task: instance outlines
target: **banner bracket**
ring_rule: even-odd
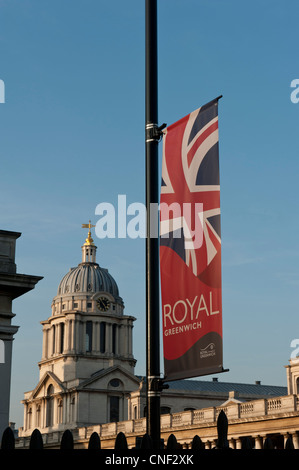
[[[161,139],[163,135],[163,129],[168,125],[165,123],[158,127],[158,125],[154,123],[151,123],[146,125],[146,142],[157,141],[158,143]]]
[[[164,380],[166,379],[161,378],[158,376],[152,376],[148,377],[149,385],[149,391],[152,395],[153,394],[159,393],[163,391],[163,389],[168,389],[169,387],[169,385],[164,383]]]

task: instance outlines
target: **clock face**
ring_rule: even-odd
[[[100,310],[104,312],[108,311],[110,307],[110,301],[105,297],[100,297],[97,301],[97,305],[99,309]]]

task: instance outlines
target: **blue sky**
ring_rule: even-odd
[[[20,231],[23,235],[17,242],[17,272],[45,276],[34,290],[14,302],[14,324],[21,326],[14,340],[10,420],[22,426],[22,393],[34,388],[38,380],[38,365],[42,349],[41,321],[49,317],[52,298],[56,295],[58,283],[68,269],[81,261],[81,247],[86,235],[80,224],[96,220],[95,209],[100,202],[116,203],[118,194],[126,194],[128,202],[144,202],[145,189],[144,114],[144,1],[98,0],[0,0],[0,78],[5,82],[5,103],[0,105],[0,211],[1,229]],[[291,102],[291,81],[299,77],[297,54],[299,4],[295,1],[255,0],[246,3],[235,0],[158,0],[159,37],[159,121],[169,125],[220,94],[219,112],[222,249],[224,364],[230,371],[219,376],[219,380],[249,383],[260,380],[265,384],[286,385],[285,368],[292,351],[289,343],[299,336],[298,305],[298,191],[299,105]],[[137,360],[136,373],[145,374],[145,240],[127,239],[97,240],[98,262],[115,277],[125,304],[125,313],[134,315],[137,319],[134,330],[134,353]]]

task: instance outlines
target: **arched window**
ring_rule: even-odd
[[[160,413],[163,414],[170,414],[171,410],[171,408],[166,406],[162,406],[160,409]]]
[[[48,427],[53,426],[53,420],[54,402],[54,398],[53,396],[54,392],[54,388],[52,384],[48,387],[47,391],[46,404],[46,426]]]

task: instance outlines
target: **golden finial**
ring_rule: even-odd
[[[89,230],[93,227],[95,227],[95,225],[92,225],[90,219],[88,224],[82,224],[82,228],[87,228],[89,229],[88,234],[88,236],[85,242],[85,245],[94,245],[94,241],[91,236],[91,231]]]

